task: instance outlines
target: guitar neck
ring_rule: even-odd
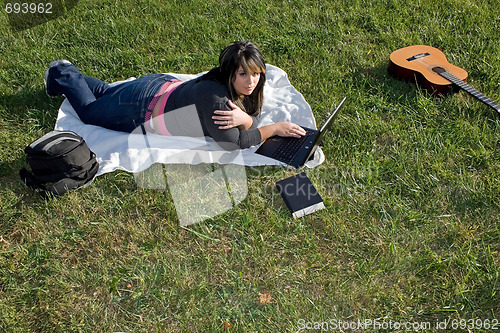
[[[437,73],[465,91],[482,102],[498,112],[499,117],[500,115],[500,105],[474,88],[469,85],[455,76],[449,72],[445,71],[441,72]]]

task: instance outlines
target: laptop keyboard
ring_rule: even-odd
[[[299,138],[287,138],[272,155],[272,158],[282,161],[291,161],[299,149],[308,138],[309,136],[313,135],[318,132],[314,130],[306,130],[306,134]]]

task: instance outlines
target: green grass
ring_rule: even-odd
[[[461,319],[500,320],[500,288],[499,273],[500,123],[495,112],[462,92],[440,98],[432,97],[414,85],[394,80],[386,71],[390,52],[408,45],[423,44],[440,48],[452,63],[468,71],[470,84],[496,101],[500,101],[500,12],[496,1],[341,1],[200,1],[107,1],[81,0],[73,10],[58,19],[24,31],[11,32],[5,12],[0,12],[0,332],[305,332],[302,323],[377,319],[381,322],[431,322],[434,332],[436,322]],[[66,57],[87,73],[109,81],[158,72],[198,73],[215,66],[219,51],[232,40],[253,40],[262,50],[268,62],[286,70],[292,83],[311,105],[318,122],[323,122],[332,106],[346,94],[349,99],[325,145],[326,163],[307,171],[325,201],[326,209],[293,221],[274,185],[276,181],[295,173],[278,168],[247,168],[249,197],[228,212],[188,228],[180,228],[170,192],[140,189],[131,174],[117,172],[97,178],[91,186],[52,200],[44,200],[19,181],[18,170],[25,164],[23,149],[30,142],[52,129],[60,101],[46,98],[42,75],[50,61]],[[273,300],[261,304],[259,296],[269,294]]]

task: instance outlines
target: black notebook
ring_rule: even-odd
[[[287,206],[295,219],[312,213],[318,210],[325,208],[321,197],[306,174],[303,172],[299,174],[282,180],[277,182],[276,185]]]

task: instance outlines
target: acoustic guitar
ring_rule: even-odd
[[[457,87],[462,89],[496,111],[500,117],[500,105],[466,83],[468,73],[463,69],[449,63],[443,52],[436,48],[423,45],[415,45],[399,49],[390,54],[390,60],[388,70],[391,75],[401,80],[417,82],[429,92],[433,94],[437,93],[443,95]]]

